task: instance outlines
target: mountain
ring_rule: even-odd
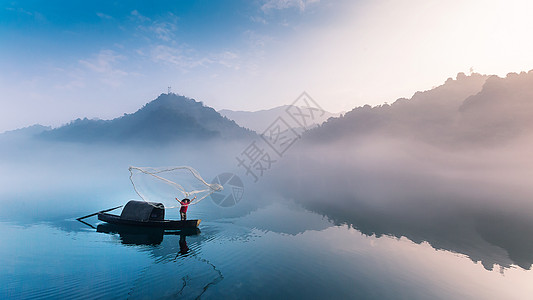
[[[5,132],[0,135],[4,136],[8,136],[27,137],[31,137],[35,135],[39,134],[45,131],[47,131],[51,129],[51,127],[37,124],[30,126]]]
[[[251,111],[234,111],[225,109],[218,111],[220,114],[234,121],[241,126],[248,128],[258,133],[261,133],[279,117],[286,116],[286,110],[291,106],[285,105],[269,109],[250,112]],[[339,116],[341,114],[337,114],[324,111],[322,115],[317,115],[310,127],[322,124],[324,122],[330,118]],[[292,121],[289,117],[285,119],[289,122]],[[305,108],[301,107],[301,109],[305,111]],[[295,124],[289,124],[291,125],[298,126]]]
[[[460,115],[459,110],[467,98],[480,92],[489,77],[475,73],[469,76],[459,73],[456,79],[449,79],[442,85],[431,90],[415,93],[411,99],[400,98],[390,105],[383,105],[372,107],[368,105],[356,108],[339,118],[333,119],[316,128],[308,133],[308,140],[332,141],[347,138],[352,139],[365,136],[374,135],[399,136],[431,141],[437,140],[441,141],[454,134],[456,120]]]
[[[338,118],[331,119],[319,126],[306,132],[300,141],[284,154],[283,162],[268,178],[287,199],[294,199],[308,209],[322,214],[336,223],[351,226],[368,235],[405,237],[417,243],[429,242],[434,249],[444,249],[465,255],[490,270],[495,264],[503,268],[518,266],[529,270],[533,262],[533,242],[523,237],[532,233],[533,207],[532,195],[533,143],[533,71],[519,73],[510,73],[504,78],[474,74],[469,76],[459,73],[456,79],[448,79],[443,85],[424,92],[416,92],[411,99],[399,99],[390,105],[358,107]]]
[[[1,133],[0,134],[0,144],[5,145],[11,144],[28,140],[31,140],[35,136],[41,134],[41,133],[51,129],[51,127],[39,125],[37,124],[30,126],[26,127]]]
[[[456,128],[460,131],[463,139],[467,139],[492,143],[508,140],[525,135],[530,134],[533,127],[533,69],[527,73],[523,72],[519,74],[511,73],[504,78],[493,76],[489,78],[480,92],[466,99],[462,104],[458,111],[459,115]]]
[[[82,142],[148,142],[167,143],[183,139],[238,138],[244,138],[254,136],[253,132],[239,126],[234,122],[222,116],[213,109],[189,98],[171,93],[172,94],[162,94],[156,99],[147,104],[133,114],[128,114],[112,120],[100,120],[78,119],[58,128],[43,132],[39,136],[45,139]]]
[[[338,118],[332,119],[307,133],[307,140],[319,142],[361,138],[367,136],[381,136],[413,139],[435,145],[449,147],[482,146],[495,145],[510,140],[528,132],[533,124],[533,71],[519,73],[510,73],[505,78],[475,74],[468,76],[460,72],[456,79],[448,79],[444,84],[429,91],[415,93],[411,99],[400,98],[392,104],[373,107],[368,106],[358,107]]]

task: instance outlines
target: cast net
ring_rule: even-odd
[[[134,167],[129,167],[130,176],[130,180],[136,193],[146,202],[156,202],[163,203],[166,208],[173,208],[180,207],[180,203],[175,198],[182,200],[187,197],[192,200],[190,205],[196,204],[215,192],[223,190],[222,186],[216,183],[210,184],[205,181],[196,170],[188,166],[166,167],[155,168],[153,167]]]

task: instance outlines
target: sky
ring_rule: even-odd
[[[223,109],[254,111],[289,104],[305,91],[325,109],[331,112],[348,111],[358,106],[391,103],[402,97],[410,98],[416,91],[430,89],[461,72],[474,72],[504,76],[510,72],[528,71],[533,68],[533,41],[530,37],[533,30],[533,4],[525,0],[492,1],[488,0],[413,0],[409,1],[389,0],[360,1],[354,0],[334,0],[134,1],[80,1],[37,0],[11,1],[0,0],[0,132],[37,124],[59,126],[77,118],[92,118],[111,119],[135,111],[170,88],[172,92],[196,99],[218,110]]]

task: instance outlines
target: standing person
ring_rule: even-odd
[[[174,198],[181,204],[180,211],[180,216],[182,221],[185,221],[186,219],[186,213],[191,200],[187,198],[184,198],[181,202],[178,198]],[[196,196],[192,199],[192,200],[196,199]]]

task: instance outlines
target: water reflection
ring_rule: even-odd
[[[182,234],[180,234],[180,238],[179,243],[180,251],[177,253],[181,255],[186,255],[189,251],[190,250],[188,246],[187,247],[186,236]]]
[[[513,264],[529,271],[533,263],[533,203],[531,199],[532,190],[529,177],[532,163],[528,160],[522,165],[523,156],[517,157],[516,161],[500,159],[500,153],[479,152],[466,154],[460,153],[442,153],[420,154],[416,148],[412,149],[391,142],[382,148],[362,149],[357,145],[339,146],[335,153],[333,146],[321,152],[298,149],[274,175],[267,178],[267,182],[287,198],[293,199],[307,209],[326,217],[337,225],[346,224],[369,236],[389,235],[398,238],[405,237],[418,244],[428,242],[435,248],[466,255],[474,262],[481,262],[486,270],[492,270],[495,265],[511,268]]]
[[[416,244],[405,238],[369,236],[346,226],[335,226],[314,213],[285,202],[272,204],[242,217],[213,222],[203,222],[199,233],[162,232],[158,230],[144,230],[98,223],[96,231],[74,220],[61,222],[55,227],[47,224],[25,227],[16,227],[0,223],[3,239],[10,247],[0,247],[2,269],[0,278],[6,285],[0,288],[0,296],[7,295],[6,299],[32,298],[41,295],[66,298],[127,298],[131,299],[190,298],[231,298],[354,299],[389,299],[393,298],[420,299],[446,298],[451,299],[474,299],[501,298],[505,295],[516,296],[529,295],[533,273],[514,268],[505,271],[505,277],[496,271],[487,271],[464,256],[437,250],[427,243]],[[281,222],[272,215],[293,220],[296,222]],[[294,224],[302,222],[300,230],[293,231]]]
[[[325,206],[307,200],[303,202],[305,207],[330,219],[336,224],[346,224],[369,236],[392,236],[398,238],[405,237],[418,244],[428,242],[436,249],[441,249],[465,255],[475,262],[480,262],[487,270],[491,270],[497,265],[505,268],[509,268],[515,265],[527,270],[531,269],[533,261],[533,221],[504,213],[470,210],[463,207],[449,208],[447,210],[434,208],[418,209],[413,211],[403,210],[388,211],[383,209],[378,211],[353,200],[351,207],[337,207],[333,205]]]
[[[197,228],[178,231],[170,231],[159,228],[151,228],[132,226],[105,223],[97,225],[96,230],[97,232],[111,234],[118,234],[122,243],[126,245],[158,245],[162,243],[164,235],[180,235],[180,250],[186,246],[186,236],[191,236],[200,234],[200,230]]]
[[[131,299],[148,297],[153,298],[169,297],[199,298],[211,287],[215,285],[223,279],[222,272],[212,263],[202,255],[202,244],[209,239],[212,232],[207,225],[208,236],[202,236],[200,229],[196,228],[181,230],[166,230],[159,228],[150,228],[103,223],[96,226],[96,232],[117,236],[121,245],[137,247],[139,251],[150,254],[154,262],[146,266],[141,277],[137,279],[129,295]]]

